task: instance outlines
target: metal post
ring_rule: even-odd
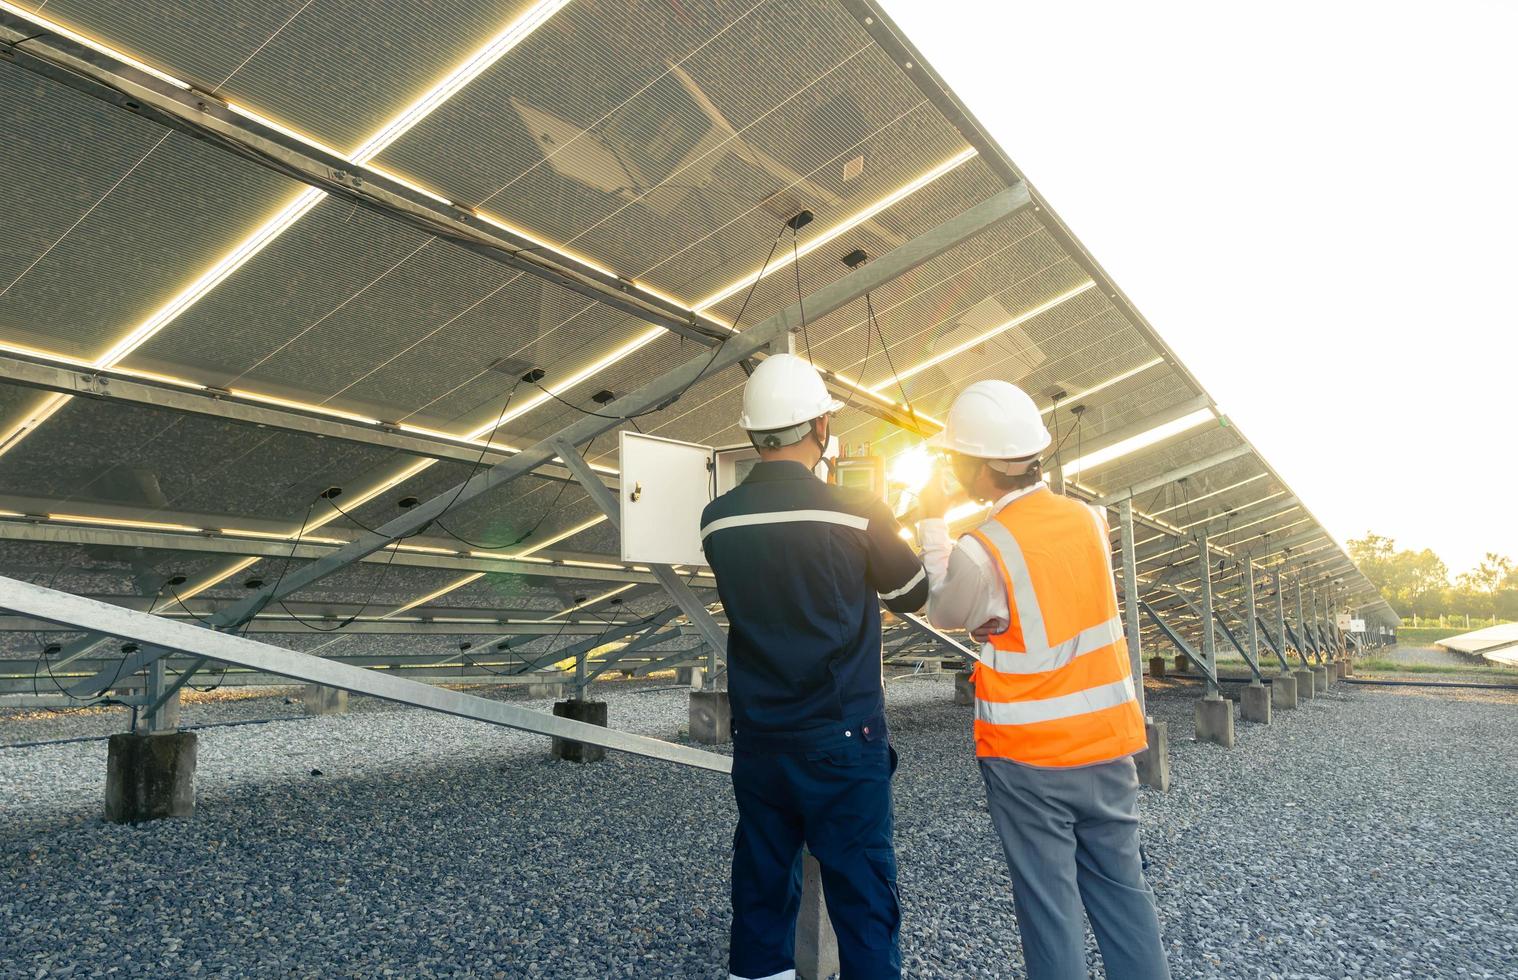
[[[1220,689],[1216,680],[1216,626],[1213,607],[1210,554],[1205,531],[1199,531],[1196,538],[1200,557],[1203,629],[1203,655],[1207,665],[1209,675],[1206,687],[1206,698],[1211,699],[1220,698]]]
[[[168,727],[163,724],[168,691],[166,681],[165,661],[160,657],[148,665],[145,703],[149,706],[140,720],[139,729],[148,732],[166,731]]]
[[[1275,595],[1277,635],[1283,647],[1288,643],[1284,607],[1284,596],[1279,568],[1273,572],[1273,579]],[[1286,674],[1291,673],[1283,662],[1282,673]]]
[[[1247,608],[1249,622],[1248,643],[1251,660],[1258,664],[1258,656],[1259,642],[1254,568],[1252,560],[1246,558],[1244,563],[1246,584]]]
[[[1299,652],[1307,663],[1307,655],[1310,651],[1306,648],[1309,642],[1307,633],[1304,603],[1300,578],[1296,579],[1295,585],[1298,626],[1298,639],[1303,648]]]
[[[1131,497],[1123,500],[1118,504],[1125,599],[1124,605],[1125,628],[1132,675],[1135,681],[1135,688],[1141,712],[1148,718],[1144,692],[1138,603],[1139,593],[1136,565],[1136,556],[1132,501]]]

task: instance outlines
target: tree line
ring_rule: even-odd
[[[1429,548],[1418,551],[1397,548],[1394,539],[1367,532],[1365,537],[1347,541],[1349,555],[1386,600],[1408,621],[1411,617],[1434,618],[1447,615],[1504,621],[1518,620],[1518,568],[1510,558],[1489,551],[1475,570],[1461,573],[1452,581],[1446,564]]]

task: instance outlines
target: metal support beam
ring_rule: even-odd
[[[1143,495],[1227,462],[1252,454],[1253,448],[1246,444],[1204,458],[1155,477],[1132,485],[1124,489],[1103,495],[1094,502],[1099,506],[1112,506],[1126,500]]]
[[[313,410],[273,405],[235,393],[175,385],[113,369],[73,364],[40,354],[0,351],[0,380],[28,387],[118,404],[134,405],[195,415],[247,425],[340,440],[410,453],[422,457],[489,466],[509,458],[513,454],[497,448],[487,449],[482,445],[461,437],[411,431],[398,424],[352,420]],[[540,468],[536,475],[563,480],[571,478],[564,469],[551,465]]]
[[[1148,719],[1144,690],[1138,602],[1140,591],[1136,568],[1135,541],[1132,499],[1130,495],[1123,498],[1118,505],[1124,590],[1125,631],[1131,670],[1141,712]]]
[[[543,735],[560,737],[720,773],[731,772],[731,759],[680,745],[556,717],[387,674],[342,664],[249,640],[227,633],[208,630],[105,604],[0,576],[0,603],[16,612],[161,648],[186,650],[201,657],[264,672]]]
[[[898,617],[906,626],[908,630],[918,634],[921,638],[946,647],[953,652],[965,657],[967,664],[980,659],[979,654],[972,649],[949,636],[929,623],[925,617],[909,612]]]
[[[419,505],[334,552],[294,570],[208,621],[215,627],[234,626],[249,619],[272,600],[281,599],[421,529],[449,509],[506,484],[556,458],[559,445],[579,445],[619,425],[623,419],[667,406],[697,381],[768,350],[772,344],[800,328],[806,316],[818,320],[980,234],[1030,204],[1027,187],[1019,185],[1000,192],[873,261],[846,274],[757,325],[732,336],[714,352],[704,352],[605,406],[601,413],[584,415],[563,429]],[[164,651],[148,648],[135,656],[136,670]],[[0,27],[9,15],[0,13]],[[89,691],[90,681],[78,686]]]
[[[1170,423],[1200,410],[1212,408],[1212,401],[1207,395],[1199,395],[1175,405],[1162,409],[1135,422],[1084,440],[1081,450],[1083,456],[1088,456],[1127,440],[1150,432],[1157,427]],[[1109,465],[1127,457],[1120,457],[1102,465]],[[1078,471],[1080,477],[1086,476],[1089,470]],[[1175,438],[1185,434],[1180,432]],[[1145,449],[1155,448],[1150,446]]]
[[[1197,547],[1200,560],[1202,604],[1202,651],[1207,665],[1209,678],[1206,695],[1209,699],[1219,697],[1219,688],[1216,678],[1216,630],[1211,583],[1211,563],[1206,534],[1204,532],[1197,535]]]
[[[1215,671],[1184,639],[1181,635],[1162,619],[1158,612],[1147,601],[1139,600],[1138,606],[1150,619],[1155,626],[1172,644],[1175,648],[1185,654],[1188,658],[1208,680],[1209,690],[1217,690],[1217,679]]]
[[[1244,563],[1245,567],[1245,575],[1248,621],[1248,639],[1251,661],[1257,665],[1259,658],[1259,621],[1256,601],[1255,572],[1252,560],[1246,559]],[[1259,671],[1256,665],[1255,669],[1258,678]]]

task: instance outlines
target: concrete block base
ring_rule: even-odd
[[[1292,674],[1283,674],[1272,678],[1270,689],[1273,709],[1294,709],[1297,705],[1297,677]]]
[[[1297,682],[1297,694],[1299,701],[1314,699],[1317,689],[1315,676],[1312,670],[1304,667],[1294,672],[1294,676]]]
[[[1314,678],[1314,692],[1316,696],[1325,693],[1328,689],[1330,683],[1327,667],[1323,665],[1313,666],[1312,671]]]
[[[954,705],[969,706],[974,704],[975,692],[971,671],[957,671],[954,676]]]
[[[676,684],[698,691],[703,687],[704,672],[703,668],[695,666],[676,667]]]
[[[836,936],[827,911],[818,861],[808,852],[803,857],[803,886],[800,909],[797,920],[795,943],[796,976],[802,980],[823,980],[839,972],[840,966]]]
[[[1164,657],[1160,656],[1156,656],[1149,659],[1149,673],[1151,677],[1158,679],[1162,679],[1166,677],[1166,662]]]
[[[1346,677],[1350,677],[1354,676],[1354,669],[1353,660],[1347,657],[1343,662],[1343,672],[1341,676]]]
[[[197,736],[191,732],[162,732],[151,734],[128,733],[112,735],[109,740],[105,797],[105,818],[114,823],[135,823],[164,818],[188,818],[193,815],[195,802],[194,777],[197,753]]]
[[[1243,721],[1270,725],[1272,716],[1272,701],[1269,688],[1254,682],[1241,690],[1240,712]]]
[[[704,744],[727,744],[731,739],[732,714],[728,691],[693,691],[690,696],[689,719],[689,729],[692,740]]]
[[[1219,698],[1205,698],[1197,703],[1195,714],[1196,739],[1221,745],[1226,748],[1232,748],[1235,743],[1233,704],[1230,700]]]
[[[555,682],[544,682],[542,683],[530,683],[526,686],[527,696],[531,698],[558,699],[564,697],[564,684]]]
[[[557,701],[552,708],[555,716],[604,727],[608,726],[608,706],[606,702],[573,700]],[[555,758],[573,762],[589,763],[603,760],[606,754],[606,748],[556,737],[552,739],[551,754]]]
[[[324,716],[346,714],[349,708],[349,691],[318,685],[305,685],[302,692],[302,702],[305,714],[312,716]]]
[[[1177,674],[1185,674],[1189,668],[1190,664],[1189,658],[1183,654],[1177,654],[1174,659],[1174,672]]]
[[[1333,665],[1336,679],[1341,680],[1348,676],[1348,662],[1344,660],[1338,660]]]
[[[1148,748],[1138,753],[1134,757],[1140,783],[1162,792],[1167,792],[1170,787],[1170,770],[1168,760],[1168,724],[1163,721],[1150,720],[1146,725],[1146,732]]]

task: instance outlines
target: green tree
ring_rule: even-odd
[[[1387,601],[1404,614],[1435,616],[1447,611],[1445,593],[1450,588],[1448,567],[1432,550],[1413,551],[1408,549],[1398,550],[1392,538],[1368,533],[1365,537],[1347,541],[1350,556]]]

